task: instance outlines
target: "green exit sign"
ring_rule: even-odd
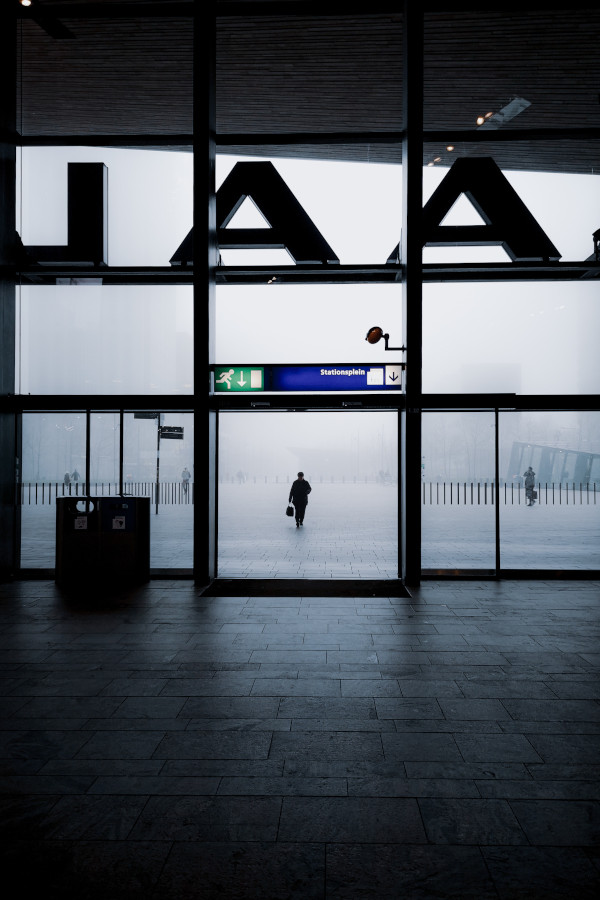
[[[214,389],[218,392],[230,392],[234,391],[239,392],[264,391],[264,368],[260,367],[240,367],[224,366],[222,367],[216,367],[214,373]]]

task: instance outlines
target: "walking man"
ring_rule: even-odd
[[[298,472],[298,477],[292,484],[289,496],[289,502],[294,503],[295,511],[296,528],[300,527],[303,523],[307,502],[308,504],[308,495],[312,490],[309,482],[305,480],[303,472]]]

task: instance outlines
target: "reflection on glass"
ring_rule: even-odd
[[[192,286],[113,286],[68,284],[52,286],[22,286],[20,297],[20,371],[17,378],[20,393],[51,394],[191,394],[193,390]]]
[[[468,570],[491,571],[495,569],[495,510],[494,416],[489,412],[460,412],[452,413],[432,412],[423,414],[422,436],[422,568],[438,570]]]
[[[397,415],[389,412],[291,413],[251,413],[221,413],[219,419],[219,466],[218,575],[231,578],[384,579],[398,578],[398,468]],[[311,486],[303,527],[295,528],[295,518],[285,516],[292,484],[301,470]]]
[[[600,414],[596,412],[529,411],[525,412],[504,412],[500,414],[500,473],[505,482],[501,484],[500,521],[501,565],[509,569],[541,569],[570,571],[600,568]],[[528,503],[526,483],[526,474],[530,466],[535,474],[534,497]]]
[[[151,545],[150,564],[152,570],[171,569],[191,569],[193,562],[193,533],[194,469],[193,462],[194,436],[193,415],[189,413],[166,413],[156,412],[125,413],[124,425],[123,491],[127,494],[151,497],[151,519],[150,523]]]

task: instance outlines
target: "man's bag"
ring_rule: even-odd
[[[290,505],[288,505],[286,509],[286,516],[290,516],[290,517],[294,515],[294,507]]]
[[[535,501],[538,497],[538,492],[534,490],[532,493],[532,497]]]

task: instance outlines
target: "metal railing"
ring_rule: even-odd
[[[422,484],[422,505],[494,505],[498,493],[500,503],[506,506],[525,504],[527,499],[525,487],[519,483],[505,483],[500,485],[497,492],[495,482],[450,482],[428,482]],[[540,483],[533,488],[537,493],[535,501],[541,505],[595,505],[600,494],[600,486],[596,482],[588,483]]]
[[[17,503],[21,505],[52,505],[58,497],[73,496],[88,496],[87,486],[83,481],[66,484],[59,482],[25,482],[17,486]],[[185,485],[180,482],[161,482],[158,487],[158,504],[163,505],[186,505],[194,502],[194,484]],[[150,497],[152,505],[157,502],[157,482],[136,482],[123,485],[123,495]],[[89,486],[89,497],[119,496],[119,484],[115,482],[91,482]]]
[[[484,481],[434,481],[422,483],[422,505],[495,505],[497,493],[501,504],[506,506],[526,504],[526,492],[523,484],[506,482],[500,485],[498,492],[494,482]],[[596,505],[600,497],[600,485],[596,482],[541,483],[536,484],[537,497],[536,502],[542,505]],[[25,482],[17,486],[17,503],[23,505],[52,505],[57,497],[87,495],[86,485],[83,481],[69,483],[47,482]],[[194,484],[185,485],[180,482],[160,482],[158,493],[158,503],[162,505],[182,505],[194,503]],[[150,497],[152,505],[157,502],[156,482],[137,482],[124,484],[124,494]],[[221,484],[234,483],[290,484],[287,476],[253,476],[241,480],[236,477],[224,477],[219,480]],[[330,477],[315,478],[314,483],[347,484],[383,483],[396,484],[378,478]],[[89,496],[119,496],[119,483],[108,482],[92,482],[89,486]]]

